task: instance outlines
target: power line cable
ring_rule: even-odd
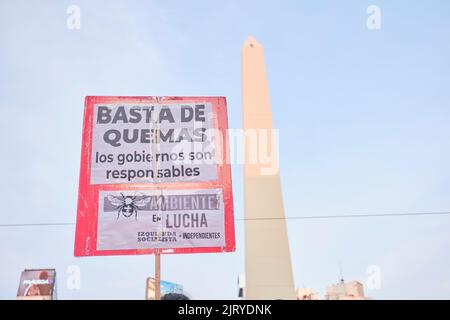
[[[60,226],[71,225],[75,225],[75,223],[73,222],[63,222],[59,223],[24,223],[6,224],[0,224],[0,227],[26,227],[31,226],[29,227],[38,226]]]
[[[446,212],[413,212],[397,213],[375,214],[354,214],[332,215],[327,215],[305,216],[295,216],[280,218],[281,217],[258,218],[252,218],[234,219],[239,221],[252,220],[289,220],[312,219],[323,219],[346,218],[355,218],[378,217],[391,217],[410,216],[414,216],[437,215],[449,215],[450,212]]]
[[[349,218],[357,218],[380,217],[393,217],[416,216],[445,215],[450,215],[450,211],[438,211],[436,212],[412,212],[396,213],[362,214],[353,214],[331,215],[300,216],[294,216],[279,218],[281,217],[255,218],[238,218],[234,221],[247,221],[270,220],[296,220],[319,219],[326,219]],[[5,224],[0,224],[0,227],[22,227],[45,226],[71,226],[76,224],[73,222],[62,222],[58,223],[27,223]]]

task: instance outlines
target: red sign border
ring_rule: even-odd
[[[202,253],[229,252],[235,251],[235,239],[231,168],[229,160],[229,153],[227,106],[225,97],[185,97],[127,96],[86,96],[85,101],[85,108],[84,112],[79,188],[74,253],[75,257],[88,256],[130,255],[153,254],[157,252],[164,254]],[[210,103],[217,120],[216,127],[220,132],[223,144],[222,160],[218,167],[218,181],[171,183],[145,184],[140,183],[132,184],[90,184],[94,104],[105,103],[144,103],[148,104],[195,103],[201,102]],[[154,190],[165,189],[169,190],[184,189],[201,189],[222,188],[224,202],[225,242],[225,247],[203,247],[163,249],[158,248],[148,249],[112,250],[97,250],[98,200],[99,191],[108,190]]]

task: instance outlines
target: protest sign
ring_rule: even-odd
[[[86,98],[84,118],[75,250],[75,256],[130,254],[150,254],[158,250],[163,253],[185,253],[233,251],[235,247],[231,182],[231,172],[228,157],[227,114],[225,97],[101,97],[93,96]]]

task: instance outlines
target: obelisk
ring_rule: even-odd
[[[253,38],[249,37],[245,42],[242,49],[242,86],[243,108],[243,126],[246,137],[244,141],[244,196],[245,222],[245,268],[246,278],[245,299],[295,299],[295,291],[291,263],[290,254],[278,166],[278,157],[275,139],[272,134],[272,117],[264,59],[263,47]],[[272,166],[261,158],[261,151],[269,149],[271,155]]]

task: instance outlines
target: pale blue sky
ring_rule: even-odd
[[[240,55],[242,42],[251,34],[264,45],[275,126],[281,130],[281,175],[287,216],[444,211],[450,211],[450,18],[450,2],[446,1],[227,1],[10,1],[0,0],[0,140],[3,152],[0,161],[1,193],[3,200],[0,224],[21,223],[75,222],[84,96],[89,95],[218,95],[227,97],[230,128],[241,127]],[[381,269],[381,290],[366,290],[367,295],[376,298],[450,298],[450,216],[415,216],[394,218],[366,218],[323,220],[289,220],[288,225],[295,284],[311,287],[323,295],[326,286],[338,281],[340,260],[347,280],[367,281],[366,269],[373,264]],[[59,297],[66,299],[98,298],[115,299],[142,299],[145,295],[145,278],[154,273],[152,256],[73,258],[74,226],[0,228],[0,298],[15,299],[21,269],[51,267],[57,268]],[[244,270],[243,223],[236,221],[237,249],[235,253],[162,256],[162,279],[181,283],[193,298],[232,299],[237,295],[236,275]],[[234,165],[233,182],[236,218],[243,217],[242,166]],[[366,28],[366,8],[371,4],[379,5],[382,16],[381,31],[371,31]],[[81,30],[66,29],[66,9],[71,3],[81,7]],[[81,290],[68,290],[66,270],[71,264],[81,267]]]

